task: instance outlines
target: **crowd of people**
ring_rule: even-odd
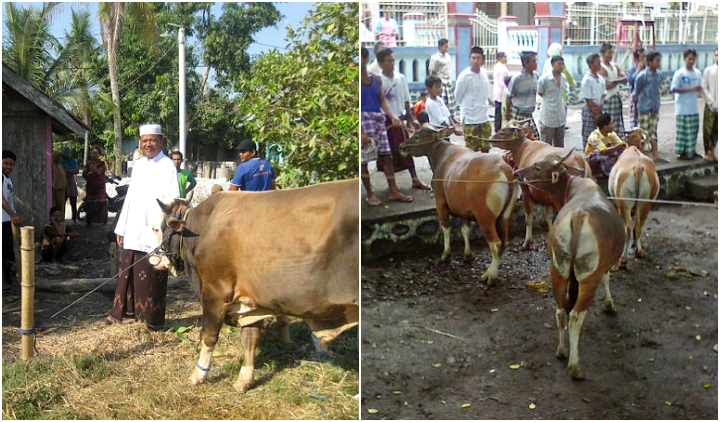
[[[471,66],[459,73],[454,85],[450,73],[451,58],[448,52],[448,39],[438,40],[438,52],[430,57],[425,88],[418,101],[412,106],[405,77],[394,70],[394,58],[390,43],[382,38],[374,46],[375,60],[369,64],[369,52],[363,47],[361,69],[361,141],[364,146],[376,141],[378,150],[378,167],[385,173],[390,189],[390,200],[410,201],[398,190],[394,177],[394,171],[409,169],[413,180],[413,188],[423,189],[412,163],[399,164],[398,147],[408,136],[407,129],[416,130],[418,123],[456,127],[456,135],[463,136],[466,146],[476,151],[488,152],[490,148],[487,140],[510,120],[527,121],[533,128],[531,138],[564,148],[569,90],[577,85],[564,63],[561,44],[551,44],[542,74],[538,74],[537,53],[527,52],[521,54],[522,71],[512,77],[508,71],[506,53],[498,51],[491,81],[484,66],[485,54],[481,47],[472,47],[469,53]],[[662,55],[656,51],[635,50],[633,66],[626,72],[612,61],[614,47],[603,43],[598,52],[585,57],[588,68],[580,83],[579,92],[582,102],[582,146],[591,167],[607,175],[625,146],[620,135],[638,127],[648,132],[652,159],[658,162],[669,162],[659,153],[657,133],[661,101],[661,87],[663,76],[660,70]],[[679,160],[693,160],[700,157],[695,151],[700,125],[698,98],[704,98],[703,126],[704,160],[717,161],[716,151],[718,134],[717,118],[717,48],[715,52],[715,64],[706,68],[703,74],[694,67],[698,52],[688,48],[683,54],[686,65],[673,73],[671,83],[676,121],[675,154]],[[368,194],[367,204],[375,206],[381,203],[372,190],[366,162],[362,162],[362,180]],[[619,87],[626,84],[630,87],[627,101],[630,107],[628,119],[623,115],[624,100]],[[541,98],[538,122],[533,115],[538,107],[537,98]],[[391,28],[387,13],[382,28]],[[490,109],[494,109],[494,124],[490,124]],[[456,103],[459,107],[459,116],[454,115]]]

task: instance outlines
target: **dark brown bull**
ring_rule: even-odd
[[[562,156],[568,153],[569,149],[556,147],[541,141],[530,140],[526,136],[528,129],[531,133],[533,128],[523,122],[511,120],[508,124],[490,138],[490,143],[495,147],[509,150],[514,164],[514,168],[524,168],[540,161],[551,154]],[[561,204],[556,201],[544,191],[528,185],[522,185],[522,199],[526,222],[526,235],[522,248],[528,248],[532,239],[533,205],[537,203],[545,206],[545,218],[549,228],[552,222],[552,207],[559,211]],[[574,151],[567,161],[567,165],[571,174],[584,177],[591,177],[591,171],[582,154]]]
[[[188,208],[188,201],[177,199],[169,204],[160,204],[164,213],[161,227],[162,239],[166,238],[163,262],[175,273],[182,262],[193,286],[199,293],[203,310],[203,327],[200,337],[200,355],[189,380],[193,385],[203,382],[209,369],[213,350],[223,323],[242,327],[241,338],[244,360],[235,388],[241,392],[247,391],[253,382],[254,356],[260,333],[259,322],[268,317],[286,315],[299,317],[307,323],[323,347],[345,330],[358,324],[359,318],[358,282],[359,264],[359,187],[358,178],[295,189],[264,192],[216,192],[195,208]]]
[[[556,202],[561,204],[561,208],[549,231],[548,240],[548,249],[551,260],[552,287],[557,305],[556,317],[559,334],[559,343],[556,354],[557,358],[566,358],[568,354],[563,332],[568,328],[568,316],[569,312],[570,350],[568,370],[572,378],[581,379],[585,376],[579,365],[578,342],[584,318],[594,298],[597,287],[602,280],[605,290],[604,311],[615,312],[609,285],[609,269],[615,265],[622,254],[625,230],[621,219],[614,207],[597,184],[592,179],[572,176],[563,161],[569,158],[570,154],[564,157],[549,155],[535,164],[517,171],[519,177],[543,190]]]
[[[492,253],[492,262],[480,279],[490,284],[496,278],[503,248],[508,243],[509,233],[509,220],[517,198],[517,184],[513,183],[512,169],[499,155],[478,153],[466,147],[455,145],[442,139],[454,132],[454,128],[436,129],[429,125],[424,125],[422,129],[414,133],[400,148],[403,153],[415,156],[427,156],[433,171],[432,186],[435,194],[437,211],[444,235],[444,249],[441,259],[446,260],[450,254],[450,214],[457,216],[463,220],[462,232],[465,242],[465,259],[471,258],[469,239],[471,231],[471,223],[474,219],[480,227]],[[496,226],[501,221],[503,240],[499,238]]]

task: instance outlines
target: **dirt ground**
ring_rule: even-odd
[[[440,263],[441,246],[362,264],[362,389],[361,418],[371,419],[718,419],[718,354],[713,350],[718,333],[718,213],[716,209],[667,206],[653,209],[643,230],[646,259],[630,258],[629,269],[611,274],[611,289],[618,314],[606,314],[599,308],[604,292],[599,288],[595,303],[586,316],[580,338],[580,363],[588,379],[574,382],[566,372],[567,361],[554,358],[558,337],[552,291],[542,293],[525,287],[528,280],[549,279],[549,260],[545,243],[546,230],[536,229],[532,251],[521,251],[519,238],[514,238],[503,257],[498,279],[491,289],[479,281],[491,258],[485,241],[473,241],[475,261],[467,265],[462,259],[462,243],[454,243],[452,263]]]

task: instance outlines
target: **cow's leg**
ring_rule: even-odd
[[[567,329],[568,320],[568,316],[564,308],[558,306],[556,309],[556,320],[558,331],[558,346],[556,352],[556,358],[564,359],[568,357],[568,352],[567,347],[565,343],[565,332]]]
[[[461,230],[465,242],[464,257],[465,261],[472,261],[472,254],[470,246],[470,237],[472,230],[471,221],[468,219],[463,219],[463,224]]]
[[[630,250],[632,237],[632,230],[631,207],[621,201],[617,201],[617,206],[624,223],[625,227],[625,243],[619,265],[619,268],[624,269],[627,265],[627,258]]]
[[[546,205],[544,208],[544,216],[548,227],[548,231],[551,228],[553,220],[553,207],[550,205]]]
[[[451,255],[450,240],[451,230],[450,217],[449,210],[446,203],[438,198],[436,202],[438,217],[440,222],[443,235],[444,243],[444,247],[443,252],[441,256],[441,260],[444,261]]]
[[[223,309],[222,305],[211,305],[212,300],[203,301],[203,326],[200,336],[200,353],[197,361],[189,380],[192,385],[198,385],[204,381],[210,368],[212,355],[219,336],[219,332],[223,324]],[[222,303],[218,300],[213,303]]]
[[[609,313],[615,313],[616,309],[613,302],[610,290],[610,277],[609,273],[602,274],[602,281],[605,292],[605,296],[603,304],[603,311]]]
[[[570,312],[569,319],[570,354],[568,365],[568,370],[572,378],[577,379],[584,379],[586,374],[580,369],[578,348],[580,333],[587,310],[579,312],[574,309]]]
[[[281,340],[286,343],[292,343],[289,330],[289,317],[282,315],[276,317],[276,321],[278,328],[278,333]]]
[[[492,255],[492,261],[485,273],[481,277],[481,281],[486,281],[489,287],[492,283],[493,279],[497,278],[502,248],[502,243],[498,235],[495,223],[496,217],[489,210],[485,210],[476,215],[477,221],[490,248]]]
[[[523,186],[522,191],[523,189],[522,201],[525,214],[526,226],[526,234],[525,239],[522,245],[523,249],[528,249],[530,245],[532,238],[533,211],[533,203],[528,190],[527,190]]]
[[[260,327],[254,324],[252,325],[243,327],[241,333],[241,342],[243,349],[243,362],[238,379],[234,385],[235,390],[241,393],[246,393],[253,383],[254,370],[255,350],[260,337]]]
[[[644,251],[641,245],[642,228],[651,208],[652,204],[650,202],[645,204],[640,204],[636,212],[635,219],[634,233],[635,249],[635,256],[642,259],[645,255]]]

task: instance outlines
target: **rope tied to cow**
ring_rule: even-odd
[[[52,315],[35,324],[33,328],[27,329],[18,328],[19,332],[22,335],[33,334],[42,329],[45,324],[68,309],[85,299],[92,294],[111,281],[119,277],[119,276],[123,271],[127,271],[144,260],[150,257],[161,248],[162,244],[168,239],[172,232],[171,230],[158,247],[148,253],[142,258],[123,270],[121,270],[116,274],[109,278],[93,289],[73,302],[58,311]],[[37,335],[34,340],[34,346],[35,353],[39,355],[39,353],[36,347],[37,339]]]

